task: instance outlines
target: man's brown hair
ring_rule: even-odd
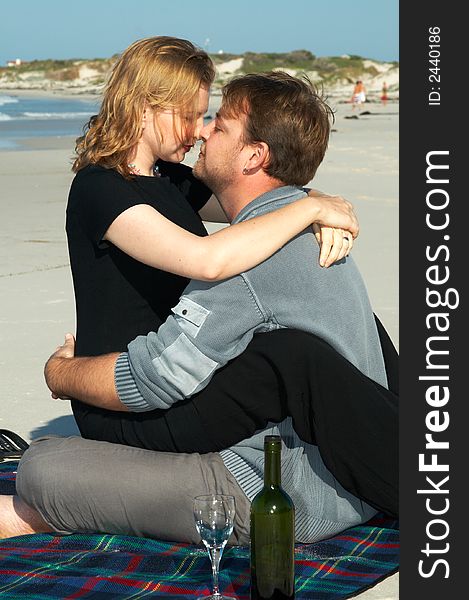
[[[246,117],[243,143],[248,143],[263,142],[269,145],[269,162],[265,169],[266,174],[288,185],[303,186],[311,180],[323,159],[328,143],[333,112],[306,76],[300,79],[280,71],[266,73],[250,74],[234,78],[223,88],[223,100],[220,116],[227,118],[238,118],[241,113]]]

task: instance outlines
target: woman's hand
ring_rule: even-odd
[[[308,196],[317,203],[318,214],[314,222],[320,225],[349,231],[354,240],[359,235],[359,224],[354,211],[352,204],[344,198],[340,196],[334,196],[325,194],[317,190],[308,190]]]
[[[320,248],[319,264],[323,267],[327,267],[347,256],[348,256],[353,246],[353,237],[351,233],[343,229],[323,226],[314,223],[312,228]]]

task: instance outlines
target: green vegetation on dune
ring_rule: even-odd
[[[235,54],[227,53],[219,53],[215,54],[210,54],[211,58],[215,64],[216,65],[218,65],[229,61],[232,60],[240,58],[240,56]]]
[[[261,53],[249,52],[242,54],[221,53],[210,55],[217,67],[234,60],[240,60],[240,68],[235,72],[220,73],[215,83],[222,86],[232,75],[239,74],[284,69],[298,74],[307,73],[313,81],[332,86],[336,84],[351,83],[360,78],[376,77],[380,71],[375,65],[381,62],[354,55],[344,56],[318,57],[308,50],[301,49],[283,53],[265,52]],[[71,85],[77,87],[88,85],[100,86],[104,83],[118,55],[109,58],[54,60],[35,60],[11,67],[0,67],[0,88],[2,80],[9,85],[16,82],[28,81],[39,87],[42,79],[45,85],[62,86]],[[81,67],[87,67],[87,83],[79,78],[84,76]],[[387,63],[388,68],[398,67],[399,63],[396,61]]]
[[[89,67],[101,71],[107,71],[109,68],[111,63],[111,59],[75,59],[57,60],[53,59],[39,60],[24,62],[18,66],[10,67],[0,67],[0,72],[14,72],[20,74],[35,71],[42,71],[47,73],[65,69],[71,69],[81,64],[85,64]]]
[[[74,85],[80,81],[80,67],[85,67],[97,74],[91,79],[94,86],[102,85],[105,81],[115,59],[115,56],[111,59],[78,59],[56,60],[53,59],[29,61],[13,67],[0,67],[0,87],[2,79],[7,84],[23,81],[27,81],[34,87],[41,88],[41,81],[43,86],[61,86],[66,87],[71,84]]]
[[[311,52],[304,50],[297,50],[287,53],[256,53],[248,52],[243,55],[243,72],[261,72],[284,68],[302,71],[314,70],[314,66],[316,58]]]
[[[322,57],[316,60],[316,69],[320,74],[323,80],[330,82],[341,80],[347,80],[351,82],[363,77],[365,74],[372,77],[378,75],[379,71],[373,66],[367,66],[366,68],[364,63],[366,59],[358,56],[351,56],[349,57]]]
[[[379,74],[378,69],[372,65],[365,66],[366,59],[357,55],[325,57],[317,57],[311,52],[307,50],[297,50],[287,53],[259,53],[247,52],[242,55],[212,55],[216,65],[237,58],[244,59],[238,73],[261,72],[277,69],[283,69],[310,74],[314,74],[313,79],[318,79],[325,83],[332,83],[343,80],[351,82],[365,76],[373,77]],[[392,62],[392,66],[398,66],[399,62]],[[371,61],[377,63],[380,61]]]

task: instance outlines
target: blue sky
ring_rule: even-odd
[[[319,56],[355,54],[380,60],[398,60],[398,0],[237,0],[140,0],[136,2],[129,0],[23,0],[15,3],[3,0],[0,5],[0,66],[10,59],[81,58],[108,57],[121,51],[136,39],[156,35],[172,35],[187,38],[211,52],[222,51],[236,53],[248,51],[284,52],[296,49],[307,49]]]

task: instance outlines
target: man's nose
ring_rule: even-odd
[[[211,120],[208,124],[201,128],[199,132],[199,137],[205,141],[209,138],[214,126],[215,121]]]

